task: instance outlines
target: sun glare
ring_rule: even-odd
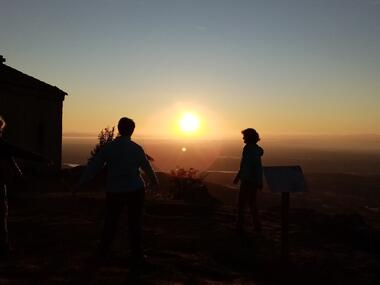
[[[198,117],[196,115],[189,113],[185,113],[181,118],[179,121],[179,126],[181,131],[188,134],[193,133],[194,133],[198,130],[200,126],[200,122]]]

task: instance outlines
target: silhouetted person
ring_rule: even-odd
[[[118,126],[119,136],[111,142],[105,145],[95,157],[90,161],[79,182],[77,187],[88,181],[106,165],[107,169],[106,212],[104,227],[99,247],[98,257],[102,258],[106,256],[117,229],[119,219],[122,211],[125,206],[127,207],[128,225],[128,234],[130,241],[131,258],[134,265],[140,265],[143,260],[142,235],[142,229],[143,207],[145,191],[145,184],[140,174],[141,168],[149,178],[153,186],[156,186],[158,182],[155,174],[142,147],[131,140],[131,136],[135,128],[134,120],[124,117],[119,120]]]
[[[40,162],[51,162],[41,155],[28,151],[24,150],[9,143],[4,140],[2,136],[4,130],[6,126],[5,120],[0,116],[0,255],[4,255],[9,253],[10,249],[7,221],[8,213],[7,188],[7,183],[11,177],[18,173],[20,176],[22,173],[14,158],[18,158],[26,160],[30,160]]]
[[[240,169],[232,183],[236,184],[240,181],[241,182],[238,200],[238,206],[237,229],[242,232],[244,225],[245,208],[248,203],[251,212],[253,225],[256,231],[261,231],[261,225],[258,214],[257,191],[262,188],[263,182],[263,175],[261,157],[264,153],[263,149],[256,144],[260,139],[258,134],[255,129],[249,128],[242,131],[244,143],[246,144],[243,149],[242,157],[240,165]]]

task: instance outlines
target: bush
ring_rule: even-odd
[[[207,174],[208,173],[199,173],[195,168],[190,168],[187,170],[183,168],[178,168],[174,170],[171,170],[170,177],[170,183],[171,193],[174,199],[186,199],[189,195],[192,196],[196,195],[197,192],[203,192],[207,193],[207,188],[203,182]]]

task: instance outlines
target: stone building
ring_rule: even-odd
[[[5,64],[5,59],[0,54],[0,114],[5,120],[8,126],[4,133],[5,139],[11,143],[28,150],[40,153],[51,159],[57,167],[61,168],[62,138],[62,120],[63,102],[67,93],[54,86],[48,84],[33,77],[23,73]]]

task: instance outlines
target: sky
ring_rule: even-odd
[[[43,0],[0,0],[0,54],[6,58],[6,64],[68,92],[64,102],[63,133],[98,133],[101,128],[115,125],[120,117],[127,116],[136,120],[136,135],[161,137],[192,136],[201,138],[239,136],[242,129],[252,127],[265,134],[380,134],[380,0],[186,0],[143,0],[139,1],[93,0]],[[200,123],[198,132],[183,135],[178,129],[178,121],[185,112],[197,115]]]

